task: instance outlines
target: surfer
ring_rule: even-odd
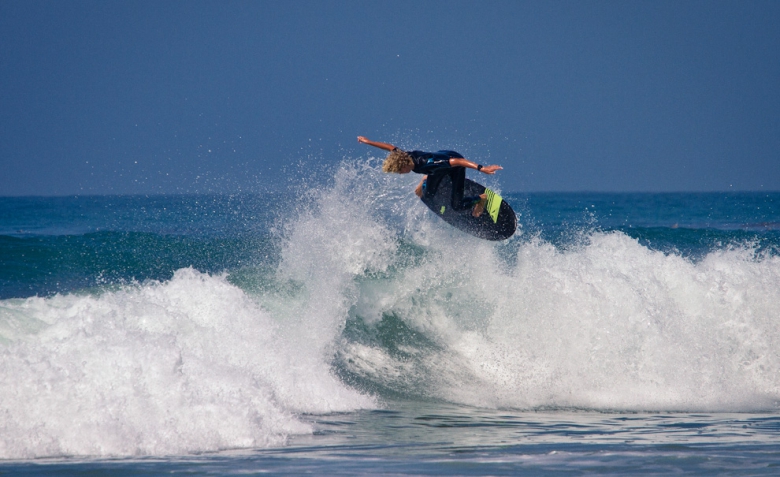
[[[383,163],[383,171],[387,173],[396,173],[405,174],[411,172],[425,174],[415,190],[415,194],[421,198],[432,198],[435,194],[441,180],[449,175],[452,181],[452,189],[451,206],[457,210],[465,210],[471,207],[473,217],[479,217],[484,210],[486,202],[486,194],[472,197],[464,197],[465,173],[466,167],[491,175],[504,168],[497,165],[484,166],[468,160],[458,153],[450,150],[441,150],[434,153],[415,150],[411,151],[404,151],[391,144],[382,142],[372,141],[362,136],[358,136],[358,142],[382,149],[390,152]]]

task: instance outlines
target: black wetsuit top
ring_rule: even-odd
[[[444,177],[449,176],[452,182],[451,205],[457,210],[464,210],[471,207],[480,197],[463,197],[465,174],[465,167],[459,166],[451,166],[449,161],[453,158],[464,158],[461,154],[450,150],[441,150],[434,153],[414,150],[406,152],[412,157],[414,164],[413,172],[429,175],[423,186],[423,198],[430,200],[435,195],[441,181]]]
[[[414,150],[415,151],[407,151],[414,162],[413,172],[421,174],[426,174],[431,175],[448,172],[452,167],[448,161],[452,158],[462,158],[464,157],[455,151],[445,150],[441,150],[434,153]]]

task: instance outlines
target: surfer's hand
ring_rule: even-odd
[[[365,144],[370,142],[366,137],[362,136],[358,136],[357,139],[359,143],[363,143]]]
[[[427,178],[427,174],[420,182],[415,189],[415,194],[420,198],[422,198],[423,190],[422,191],[424,181]]]
[[[484,166],[481,168],[481,172],[492,175],[493,173],[494,175],[496,171],[504,169],[500,166],[496,165],[490,165],[488,166]]]

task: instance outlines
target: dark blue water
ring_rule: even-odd
[[[73,291],[109,283],[171,279],[174,271],[187,266],[211,273],[237,269],[250,263],[261,263],[275,252],[271,242],[270,231],[274,225],[275,208],[268,206],[269,196],[129,196],[111,197],[82,197],[34,198],[0,198],[0,259],[3,265],[0,275],[0,298],[23,297]]]
[[[301,199],[283,195],[20,198],[0,198],[0,409],[0,473],[15,475],[64,474],[114,475],[303,473],[464,475],[668,473],[774,475],[780,462],[780,357],[776,345],[780,336],[780,193],[616,194],[504,194],[520,215],[521,229],[508,243],[483,242],[450,229],[414,199],[405,180],[346,164],[330,186],[309,190]],[[356,175],[365,189],[353,189]]]
[[[136,196],[29,198],[0,198],[0,250],[3,267],[0,273],[0,298],[23,297],[72,291],[109,282],[117,282],[171,279],[174,270],[190,266],[209,273],[238,269],[248,264],[272,263],[279,247],[275,229],[282,220],[276,203],[286,203],[294,199],[279,195]],[[677,193],[655,194],[537,193],[533,194],[508,194],[507,198],[521,214],[520,220],[526,234],[534,234],[559,247],[575,245],[594,231],[621,231],[650,249],[697,258],[719,248],[748,246],[756,252],[776,253],[780,238],[780,193]]]
[[[569,243],[584,230],[620,231],[636,239],[649,248],[699,257],[714,249],[731,245],[751,244],[759,250],[775,250],[780,234],[778,215],[780,196],[776,193],[676,193],[654,194],[644,193],[618,194],[572,193],[564,194],[543,193],[517,196],[518,201],[528,207],[529,229],[536,230],[547,240],[560,244]]]

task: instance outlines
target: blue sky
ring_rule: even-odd
[[[479,162],[504,165],[499,180],[504,191],[667,191],[780,190],[780,2],[764,1],[548,1],[540,2],[388,1],[201,2],[195,1],[1,1],[0,11],[0,195],[145,194],[156,193],[266,191],[295,180],[301,167],[319,168],[378,152],[355,142],[357,134],[410,149],[454,149]]]

